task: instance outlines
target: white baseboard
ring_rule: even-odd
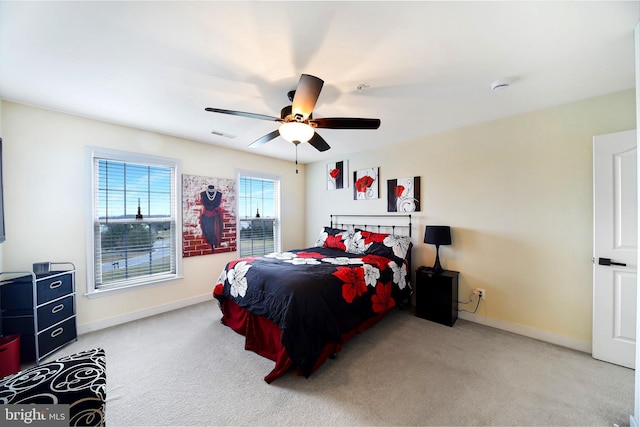
[[[459,318],[532,338],[588,353],[591,353],[591,342],[584,341],[529,327],[499,320],[489,318],[471,313],[459,312]],[[79,335],[106,328],[182,308],[192,305],[212,300],[212,294],[208,293],[203,295],[162,305],[139,311],[93,322],[77,325],[77,331]]]
[[[77,325],[77,331],[79,335],[98,330],[144,318],[182,308],[199,303],[213,300],[211,293],[207,293],[207,294],[178,301],[173,302],[143,310],[93,322]]]
[[[471,313],[459,312],[459,318],[499,329],[542,341],[562,346],[591,354],[592,350],[592,343],[589,341],[584,341],[541,330],[525,326],[499,320],[489,318]]]

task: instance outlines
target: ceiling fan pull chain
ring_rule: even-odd
[[[298,174],[298,166],[297,168],[298,162],[298,144],[295,144],[296,153],[296,157],[295,161],[296,165],[296,174]]]

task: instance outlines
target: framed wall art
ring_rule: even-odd
[[[379,199],[379,182],[378,178],[379,174],[379,167],[372,167],[374,168],[363,169],[354,172],[353,180],[354,184],[354,200],[358,200]]]
[[[237,246],[236,225],[236,181],[232,179],[217,178],[191,175],[182,175],[183,189],[183,257],[186,257],[236,251]]]
[[[327,184],[327,190],[343,189],[348,187],[348,160],[338,161],[340,162],[331,163],[327,164],[327,170],[326,174]]]
[[[420,177],[399,178],[387,180],[387,212],[413,212],[420,211]]]

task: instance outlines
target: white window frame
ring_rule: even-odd
[[[90,298],[109,295],[149,286],[154,286],[182,279],[182,201],[181,164],[180,160],[151,155],[98,147],[87,147],[86,152],[87,171],[88,171],[86,227],[87,291],[86,296]],[[96,179],[95,158],[153,166],[174,167],[173,185],[175,190],[172,215],[175,220],[175,243],[174,247],[175,267],[175,273],[132,279],[121,285],[102,288],[97,287],[95,281],[95,250],[94,225],[96,202],[97,197],[94,191],[96,187]]]
[[[275,213],[274,226],[275,224],[274,239],[274,249],[277,253],[282,251],[282,233],[281,214],[282,192],[282,179],[280,175],[241,169],[237,169],[236,174],[237,190],[236,188],[237,198],[237,227],[236,225],[238,247],[237,249],[238,255],[241,255],[241,237],[240,239],[241,226],[240,222],[252,218],[250,217],[245,218],[241,217],[240,204],[240,182],[241,176],[260,179],[272,180],[276,182],[277,200],[274,207]]]

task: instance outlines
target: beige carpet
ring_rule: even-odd
[[[452,328],[415,317],[408,311],[395,311],[375,327],[351,340],[335,360],[329,360],[309,380],[291,373],[269,385],[262,378],[274,367],[272,362],[244,349],[242,337],[220,323],[221,314],[214,300],[187,308],[81,336],[78,341],[57,352],[54,357],[93,347],[104,347],[107,355],[107,425],[111,427],[143,425],[450,425],[627,425],[633,409],[634,371],[592,359],[590,355],[460,320]]]

